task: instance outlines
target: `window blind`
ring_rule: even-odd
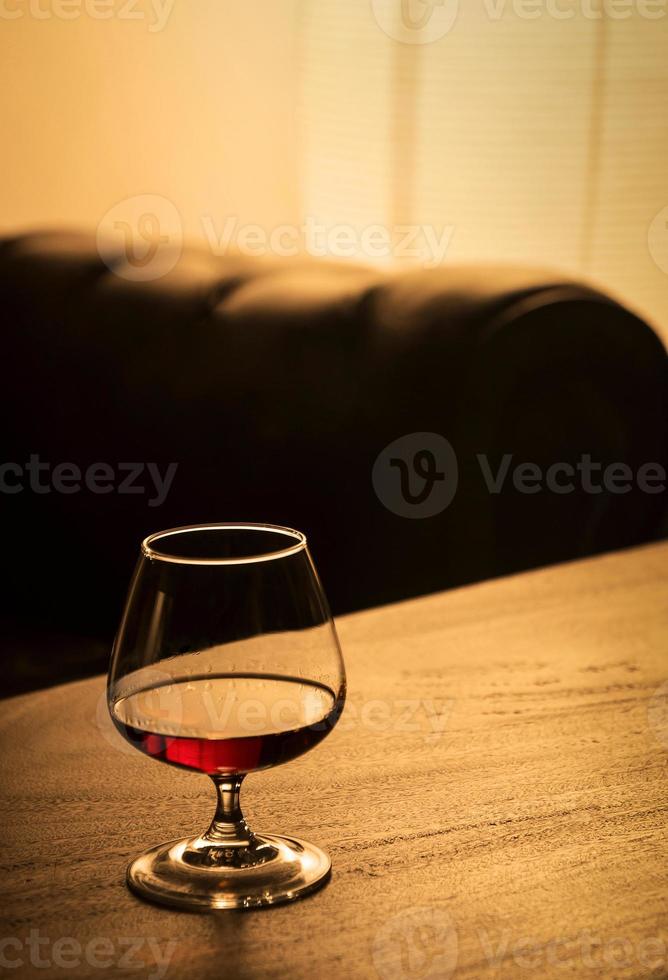
[[[593,280],[645,315],[668,337],[668,3],[623,0],[444,0],[441,4],[402,0],[306,0],[300,15],[300,106],[302,211],[323,224],[346,223],[359,230],[370,224],[432,226],[438,238],[443,228],[451,228],[444,262],[518,262],[548,266]],[[422,39],[409,36],[424,23]]]

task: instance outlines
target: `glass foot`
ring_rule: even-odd
[[[133,861],[128,868],[127,881],[130,889],[143,898],[182,909],[247,909],[286,903],[302,897],[322,886],[329,877],[331,862],[327,854],[315,845],[296,838],[270,835],[252,835],[245,846],[228,846],[206,836],[182,839],[156,846]]]

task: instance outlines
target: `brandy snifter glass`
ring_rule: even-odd
[[[128,868],[127,883],[138,895],[169,905],[191,909],[246,908],[282,903],[301,897],[325,882],[332,862],[321,848],[295,837],[253,833],[244,819],[238,798],[244,776],[295,759],[325,738],[339,718],[345,699],[345,671],[335,627],[303,533],[274,525],[233,523],[189,526],[155,533],[144,540],[112,655],[108,681],[108,707],[118,731],[141,752],[172,766],[208,775],[217,789],[217,808],[210,827],[203,834],[158,845],[135,859]]]

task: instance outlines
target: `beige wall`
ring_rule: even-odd
[[[185,233],[191,236],[200,232],[201,214],[213,215],[218,223],[231,213],[244,222],[274,223],[295,220],[296,192],[293,0],[138,0],[39,0],[0,0],[0,126],[3,136],[0,188],[0,232],[37,224],[93,226],[118,199],[137,194],[160,194],[173,201],[181,214]],[[106,3],[115,16],[98,20]]]
[[[429,229],[446,243],[445,262],[505,261],[548,266],[592,280],[650,319],[668,342],[668,1],[656,0],[648,17],[642,0],[530,0],[446,0],[427,21],[424,43],[399,44],[381,14],[388,13],[389,27],[398,26],[399,0],[308,0],[314,14],[307,22],[304,85],[304,207],[329,222],[409,224]],[[430,34],[442,14],[447,30]],[[421,10],[420,0],[411,0],[414,17]],[[459,8],[454,22],[448,22],[448,11]],[[414,243],[425,246],[423,234]]]
[[[28,227],[73,225],[94,228],[117,202],[139,195],[158,195],[173,202],[185,238],[219,239],[226,228],[258,224],[268,234],[283,222],[299,226],[308,216],[332,229],[344,222],[359,231],[378,224],[390,230],[406,221],[429,228],[448,245],[440,261],[506,260],[549,265],[593,279],[651,320],[668,340],[668,8],[658,21],[635,14],[624,20],[517,16],[512,0],[463,0],[451,31],[431,44],[400,45],[381,29],[374,13],[393,0],[0,0],[0,123],[3,139],[0,191],[0,233]],[[497,6],[506,12],[498,19],[485,12]],[[577,9],[580,0],[559,0]]]

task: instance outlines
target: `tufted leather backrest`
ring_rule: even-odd
[[[635,472],[645,461],[666,464],[665,350],[648,326],[602,294],[557,275],[514,268],[451,268],[386,275],[364,267],[316,260],[265,260],[186,250],[173,270],[158,281],[132,282],[122,277],[122,255],[111,268],[98,257],[93,236],[49,233],[7,239],[0,247],[0,307],[3,312],[3,457],[23,466],[32,453],[51,466],[68,461],[84,471],[94,463],[179,464],[167,498],[160,506],[150,506],[151,493],[35,492],[29,488],[0,494],[4,564],[12,570],[3,595],[4,612],[65,629],[108,635],[115,626],[140,539],[156,529],[204,521],[261,520],[306,530],[334,609],[340,612],[647,540],[659,533],[665,493],[518,493],[509,479],[499,495],[488,491],[477,456],[484,453],[495,471],[505,453],[515,462],[576,462],[585,452],[602,463],[624,462]],[[386,445],[416,431],[446,436],[457,456],[459,484],[451,506],[427,519],[399,516],[386,508],[371,484],[374,462]]]

